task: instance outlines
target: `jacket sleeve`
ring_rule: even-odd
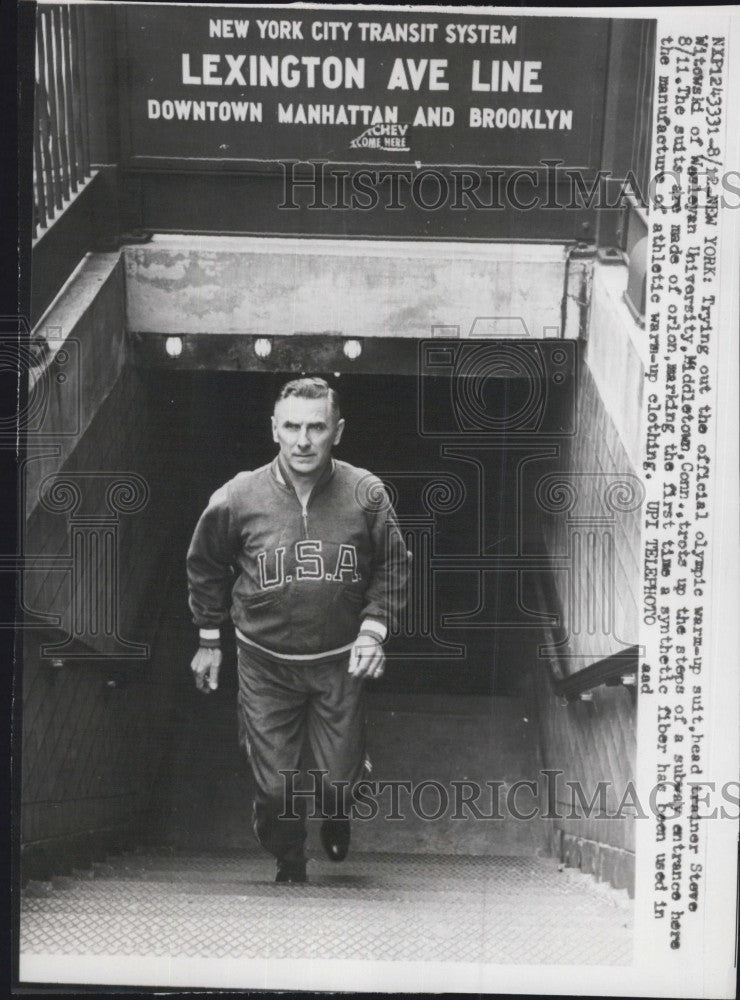
[[[372,578],[366,593],[366,602],[362,610],[362,617],[375,619],[384,623],[389,631],[398,625],[400,616],[406,605],[410,558],[400,529],[395,511],[389,501],[380,506],[383,508],[369,514],[371,539],[373,551],[373,567]],[[378,486],[382,491],[382,496],[387,497],[386,491],[378,479]]]
[[[187,555],[187,570],[189,601],[194,623],[201,628],[214,629],[228,619],[231,600],[231,591],[235,574],[234,566],[235,558],[234,543],[227,484],[212,496],[195,529]]]

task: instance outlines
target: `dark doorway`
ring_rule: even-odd
[[[486,455],[486,496],[480,499],[481,474],[474,461],[445,454],[444,440],[424,428],[418,379],[408,375],[327,375],[339,392],[347,427],[336,456],[380,475],[392,488],[400,521],[431,520],[429,543],[435,556],[452,559],[454,567],[436,575],[433,606],[426,609],[426,622],[414,624],[389,644],[389,667],[377,690],[446,694],[506,695],[523,693],[527,668],[541,638],[537,628],[515,624],[523,615],[515,606],[520,597],[510,580],[493,576],[486,581],[485,614],[474,616],[483,601],[480,577],[465,565],[482,552],[489,556],[511,553],[516,535],[524,529],[525,537],[518,542],[536,550],[539,536],[537,519],[520,510],[517,477],[522,452],[515,445],[498,447]],[[172,607],[184,609],[186,631],[187,617],[184,560],[190,534],[211,493],[239,471],[257,468],[275,455],[268,421],[277,393],[291,373],[200,371],[150,372],[155,408],[174,439],[167,459],[177,512],[171,569]],[[503,379],[499,409],[516,403],[516,385]],[[427,405],[444,406],[446,389],[441,380]],[[444,625],[445,616],[470,617],[471,625]],[[428,503],[436,488],[438,503],[430,519]],[[509,623],[498,627],[489,621]]]

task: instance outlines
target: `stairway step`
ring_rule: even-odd
[[[118,880],[108,885],[85,891],[77,891],[71,888],[63,890],[64,899],[73,907],[78,900],[92,901],[99,898],[108,902],[114,897],[120,900],[141,898],[144,890],[147,897],[218,896],[250,896],[270,894],[273,890],[274,870],[270,869],[263,878],[237,879],[231,881],[178,883],[147,880]],[[335,894],[338,899],[344,896],[370,900],[376,898],[410,898],[418,896],[433,900],[442,896],[460,897],[460,886],[448,885],[426,887],[406,884],[378,886],[350,876],[346,881],[309,871],[308,891],[320,895]],[[504,900],[525,899],[529,905],[543,901],[549,906],[561,897],[568,900],[568,905],[574,905],[571,892],[564,890],[512,890],[506,886]],[[470,897],[490,897],[491,903],[504,892],[493,881],[476,891],[465,890]],[[35,898],[50,899],[52,894],[47,894]]]
[[[309,885],[279,886],[271,881],[274,866],[269,856],[138,855],[108,860],[92,880],[64,879],[64,890],[23,896],[21,910],[21,950],[26,969],[33,968],[34,956],[70,955],[158,957],[167,962],[180,958],[299,959],[322,958],[402,960],[626,964],[631,960],[631,908],[624,893],[605,892],[584,874],[559,870],[555,861],[542,859],[356,854],[340,867],[325,860],[311,862]]]
[[[507,899],[523,896],[532,901],[563,896],[574,897],[573,871],[559,872],[554,862],[513,858],[467,859],[464,867],[450,863],[451,859],[422,857],[410,860],[406,854],[390,858],[386,855],[352,855],[341,868],[321,858],[309,862],[310,885],[323,891],[358,894],[379,892],[392,894],[422,893],[429,897],[444,893],[495,896],[504,891]],[[142,884],[150,895],[211,895],[257,894],[273,889],[274,863],[270,858],[255,858],[219,860],[205,858],[155,859],[138,864],[128,859],[106,865],[105,872],[93,881],[79,881],[65,877],[59,886],[70,899],[102,897],[109,895],[141,897]],[[589,878],[584,889],[586,899],[598,887]],[[28,896],[48,897],[51,886],[42,893],[31,891]]]

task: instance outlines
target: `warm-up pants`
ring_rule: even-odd
[[[313,754],[317,770],[326,773],[322,781],[309,782],[318,792],[316,805],[322,814],[329,817],[341,815],[351,801],[350,795],[341,791],[343,782],[350,787],[362,777],[365,763],[365,739],[363,681],[348,674],[348,658],[319,665],[289,664],[271,659],[240,644],[238,650],[240,740],[248,752],[256,784],[254,807],[254,831],[261,845],[278,859],[298,862],[304,857],[306,796],[301,794],[291,801],[289,792],[298,783],[280,772],[298,772],[306,736]]]

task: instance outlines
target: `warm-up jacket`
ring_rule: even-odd
[[[218,490],[211,498],[196,527],[187,556],[189,601],[194,623],[202,629],[215,629],[231,615],[239,641],[285,658],[298,661],[343,654],[354,642],[363,619],[375,619],[390,628],[406,599],[407,554],[397,520],[380,480],[364,470],[333,459],[303,507],[278,459],[254,471],[240,473]]]

